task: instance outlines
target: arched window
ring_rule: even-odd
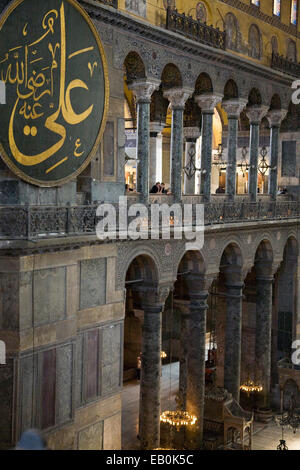
[[[298,5],[298,0],[292,0],[291,3],[291,24],[295,25],[296,27],[297,23],[297,19]]]
[[[281,0],[273,0],[273,14],[276,16],[280,17],[281,11]]]
[[[261,44],[260,33],[259,28],[255,25],[251,25],[249,31],[249,53],[250,57],[257,59],[261,59]]]
[[[287,56],[288,60],[290,60],[294,62],[297,62],[297,55],[296,44],[293,40],[289,40],[287,48]]]
[[[207,13],[206,8],[203,2],[198,2],[196,6],[196,16],[197,20],[201,22],[201,23],[205,23],[207,20]]]

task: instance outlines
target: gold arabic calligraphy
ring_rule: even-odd
[[[89,47],[73,53],[66,57],[66,23],[64,6],[62,2],[59,13],[57,10],[49,10],[42,20],[43,35],[29,44],[10,49],[0,61],[0,79],[6,83],[16,85],[16,100],[12,110],[9,122],[8,139],[11,152],[16,161],[25,166],[37,165],[47,160],[62,148],[67,138],[67,131],[65,125],[57,121],[61,116],[68,125],[76,125],[83,122],[91,115],[94,105],[89,106],[86,110],[78,114],[73,109],[71,99],[71,91],[78,88],[89,91],[88,84],[77,78],[66,84],[66,74],[67,60],[79,54],[92,51],[95,47]],[[22,116],[26,123],[23,130],[25,136],[36,136],[38,132],[35,122],[43,117],[48,109],[54,110],[49,116],[44,118],[44,128],[61,138],[45,150],[33,155],[24,154],[17,145],[14,132],[16,116]],[[50,54],[50,63],[40,56],[39,51],[42,41],[51,38],[48,44],[48,50]],[[85,153],[82,147],[81,140],[77,139],[75,145],[74,157],[79,157]],[[54,37],[55,27],[57,21],[60,21],[60,41],[54,43],[50,41]],[[59,72],[59,87],[55,90],[54,81]],[[23,27],[23,37],[28,35],[28,23]],[[15,61],[15,74],[13,75],[13,61]],[[46,102],[45,97],[51,100],[50,104]],[[97,62],[94,62],[93,69],[97,66]],[[35,70],[37,64],[40,70]],[[66,161],[65,157],[61,162]],[[57,101],[57,106],[53,105]],[[53,168],[52,166],[46,173]]]

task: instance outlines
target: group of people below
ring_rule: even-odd
[[[171,193],[170,189],[166,189],[165,184],[166,183],[162,183],[158,182],[151,188],[150,193],[151,194],[169,194]]]

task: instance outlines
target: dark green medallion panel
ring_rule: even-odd
[[[1,155],[10,168],[18,175],[29,182],[43,186],[51,186],[63,183],[81,172],[90,161],[99,144],[105,125],[108,102],[108,86],[107,67],[104,52],[98,34],[85,11],[73,0],[15,0],[3,14],[0,23],[0,79],[5,82],[6,92],[6,104],[0,105],[0,127]]]

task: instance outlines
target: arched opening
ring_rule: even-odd
[[[259,29],[257,25],[252,24],[250,27],[249,32],[249,36],[248,40],[249,46],[249,56],[260,61],[262,53],[261,49],[261,34]]]
[[[125,184],[129,194],[136,191],[137,177],[137,112],[136,101],[133,92],[128,87],[134,80],[142,79],[146,77],[145,67],[143,62],[139,55],[132,50],[127,56],[124,62],[124,107],[125,129],[126,142],[125,143],[125,164],[124,168],[125,176]]]
[[[148,291],[150,296],[155,289],[157,282],[158,275],[156,266],[152,258],[148,255],[143,254],[138,256],[132,260],[127,270],[125,283],[126,293],[126,300],[124,324],[123,370],[123,381],[122,418],[122,449],[136,449],[140,447],[140,443],[138,438],[139,432],[139,424],[140,418],[139,413],[141,365],[143,348],[143,336],[144,314],[143,306],[142,302],[144,293]]]

